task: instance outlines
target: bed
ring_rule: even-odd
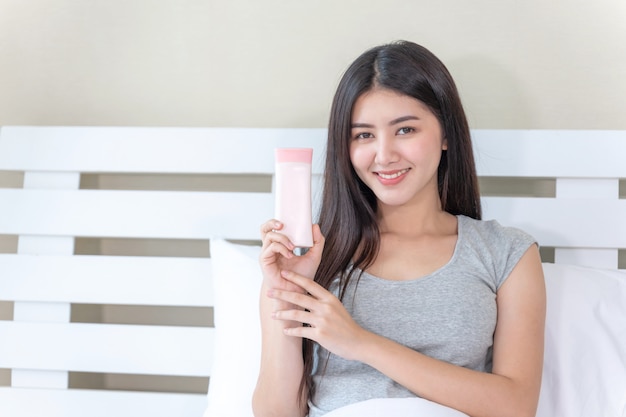
[[[64,417],[93,416],[251,416],[250,397],[258,371],[259,337],[257,311],[260,276],[257,262],[259,225],[274,213],[271,189],[274,147],[314,147],[314,211],[319,197],[325,136],[325,129],[299,129],[5,126],[0,129],[0,170],[23,176],[23,184],[0,188],[0,235],[16,239],[16,249],[0,255],[0,301],[11,306],[12,313],[0,321],[0,369],[10,374],[10,382],[0,387],[0,415]],[[626,416],[626,198],[626,131],[509,130],[474,130],[475,153],[483,194],[484,218],[497,218],[502,224],[520,227],[535,236],[541,246],[548,297],[545,364],[538,417]],[[76,311],[87,306],[115,306],[187,308],[191,315],[213,312],[211,324],[172,324],[166,315],[148,324],[77,320]],[[155,253],[148,256],[80,251],[79,245],[89,239],[148,240],[178,247],[191,241],[206,244],[200,254]],[[437,416],[456,412],[419,399],[412,401],[376,401],[336,411],[334,417],[383,413]],[[106,383],[109,377],[118,375],[148,379],[165,376],[199,379],[209,390],[143,387],[119,388]],[[146,187],[107,187],[105,177],[153,178]],[[104,383],[81,387],[72,382],[77,375],[100,378]],[[201,178],[211,186],[176,188],[170,179],[181,185]]]

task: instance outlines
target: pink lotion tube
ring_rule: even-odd
[[[313,247],[312,228],[311,181],[312,148],[276,148],[275,153],[275,218],[283,223],[283,229],[279,231],[286,235],[296,247]]]

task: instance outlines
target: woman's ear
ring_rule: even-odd
[[[442,150],[447,150],[448,148],[448,142],[446,138],[444,138],[442,142]]]

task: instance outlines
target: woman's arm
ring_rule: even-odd
[[[533,245],[520,260],[497,294],[498,318],[494,339],[492,373],[474,371],[431,358],[383,337],[364,330],[354,323],[336,297],[321,288],[301,281],[297,274],[286,273],[288,279],[301,284],[312,296],[285,292],[272,295],[310,310],[310,312],[292,310],[279,313],[277,318],[302,320],[311,323],[313,327],[285,329],[285,333],[293,336],[310,337],[332,352],[347,359],[360,361],[373,367],[423,398],[454,408],[473,417],[535,416],[542,372],[545,307],[545,291],[542,268],[537,247]]]
[[[294,247],[285,236],[277,232],[283,227],[279,222],[271,221],[261,227],[263,245],[260,261],[263,277],[260,298],[260,314],[262,341],[260,371],[252,403],[254,414],[258,417],[290,417],[305,416],[307,408],[306,393],[300,393],[300,386],[304,368],[302,352],[302,339],[285,336],[285,329],[301,327],[303,322],[291,321],[277,321],[272,319],[274,311],[299,308],[288,302],[267,297],[267,293],[275,289],[279,289],[303,293],[303,289],[280,276],[280,269],[285,268],[296,271],[308,280],[312,279],[319,264],[324,241],[318,226],[313,227],[314,246],[303,256],[295,256],[292,251]]]
[[[270,299],[265,295],[270,288],[265,282],[262,286],[260,298],[260,311],[262,335],[261,363],[259,376],[253,398],[253,410],[256,417],[304,416],[306,412],[306,398],[301,398],[299,390],[303,372],[302,339],[286,337],[283,329],[296,326],[301,326],[301,323],[271,320],[273,311],[294,308],[294,306],[280,301]]]

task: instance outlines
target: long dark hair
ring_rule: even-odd
[[[339,297],[342,298],[349,281],[353,278],[355,270],[363,271],[372,264],[378,253],[380,235],[377,222],[377,199],[371,190],[359,179],[352,166],[349,155],[352,111],[355,101],[364,93],[374,88],[389,89],[414,98],[424,103],[437,118],[447,141],[447,150],[443,151],[438,170],[438,188],[442,209],[454,215],[461,214],[477,219],[482,218],[477,179],[468,124],[455,83],[444,64],[426,48],[408,41],[399,41],[370,49],[357,58],[347,69],[339,83],[332,105],[329,122],[326,154],[324,187],[319,222],[321,230],[325,237],[325,245],[320,266],[314,280],[327,289],[338,277],[339,281]],[[303,349],[305,368],[301,388],[312,394],[313,342],[304,338]]]

